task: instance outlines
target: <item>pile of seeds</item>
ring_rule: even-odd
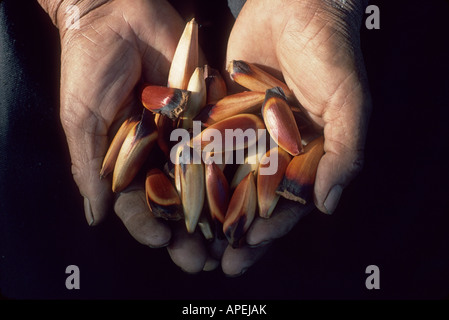
[[[171,66],[166,87],[145,85],[141,92],[142,114],[124,121],[114,138],[105,157],[100,174],[102,178],[112,173],[112,188],[114,192],[121,192],[132,182],[149,158],[158,157],[146,171],[145,187],[148,206],[155,217],[167,220],[184,220],[187,232],[194,233],[198,225],[207,240],[223,234],[232,246],[238,247],[256,215],[269,220],[280,197],[306,204],[311,201],[317,166],[323,154],[323,135],[315,129],[286,84],[251,63],[240,60],[230,61],[227,70],[231,79],[248,90],[227,96],[227,85],[219,72],[207,65],[198,66],[198,26],[193,18],[186,26],[178,44]]]

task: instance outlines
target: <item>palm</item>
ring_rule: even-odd
[[[268,10],[264,7],[248,9],[249,14],[239,17],[231,35],[228,48],[228,61],[234,58],[250,61],[269,68],[269,71],[285,80],[303,106],[320,126],[325,126],[323,116],[329,104],[339,104],[360,82],[360,75],[356,72],[361,66],[355,63],[363,63],[356,59],[357,43],[350,42],[349,35],[345,30],[340,30],[324,18],[311,17],[321,15],[312,8],[303,8],[301,3],[291,2],[288,8],[283,7],[282,12],[291,13],[292,17],[279,16],[275,18],[272,10]],[[259,11],[254,15],[254,9]]]
[[[139,80],[141,71],[141,54],[135,46],[130,46],[127,42],[134,41],[134,34],[129,34],[128,39],[124,39],[108,25],[108,21],[100,21],[111,19],[107,17],[96,21],[84,30],[73,35],[69,34],[65,37],[67,41],[63,44],[62,61],[62,73],[63,85],[61,89],[62,100],[71,100],[65,109],[60,110],[64,119],[65,113],[80,112],[85,112],[99,118],[101,125],[95,128],[95,134],[106,136],[108,129],[119,113],[129,107],[133,101],[133,89]],[[122,21],[118,20],[114,23],[114,28],[121,28]],[[98,150],[100,158],[103,150]]]
[[[134,90],[137,83],[141,80],[157,84],[165,84],[172,56],[183,28],[183,21],[174,10],[163,2],[138,1],[135,5],[129,6],[123,1],[114,1],[103,5],[83,16],[80,20],[80,29],[61,30],[62,55],[61,66],[61,118],[67,137],[72,160],[72,168],[73,174],[83,196],[89,198],[92,209],[91,217],[87,214],[88,222],[98,223],[107,211],[111,196],[109,181],[98,180],[98,174],[101,163],[108,146],[108,135],[115,129],[114,122],[120,123],[138,105]]]
[[[109,210],[112,192],[109,180],[99,180],[100,167],[109,143],[108,135],[113,135],[117,125],[139,105],[134,89],[140,80],[165,86],[171,60],[185,23],[167,2],[158,0],[136,0],[131,7],[126,0],[107,1],[83,15],[79,21],[80,29],[68,30],[61,29],[62,58],[61,63],[61,119],[70,149],[74,178],[85,200],[86,218],[90,224],[98,224]],[[294,8],[309,1],[287,2],[293,8],[285,8],[268,0],[248,1],[234,28],[229,41],[228,59],[243,59],[269,67],[278,76],[282,76],[316,123],[324,128],[326,153],[320,161],[315,188],[316,206],[326,212],[323,203],[333,183],[345,185],[356,170],[363,145],[366,113],[360,105],[366,100],[359,48],[348,44],[354,41],[324,20],[312,23],[315,12]],[[169,245],[168,250],[173,261],[186,271],[196,272],[207,266],[208,253],[199,235],[188,235],[182,230],[172,230],[149,214],[143,191],[135,190],[120,194],[115,204],[115,210],[130,232],[139,242],[155,247]],[[312,207],[297,208],[288,203],[280,205],[270,220],[257,219],[247,234],[247,240],[250,245],[256,245],[279,237],[286,233]],[[223,253],[222,266],[226,274],[238,274],[256,261],[266,247],[253,249],[247,246],[236,250],[229,248]],[[222,253],[222,244],[218,243],[215,251]]]
[[[133,2],[132,7],[124,0],[110,1],[88,13],[80,21],[80,30],[62,30],[61,118],[67,138],[71,155],[73,174],[81,193],[85,198],[86,218],[90,224],[97,224],[109,211],[109,206],[112,202],[110,181],[99,179],[100,168],[109,143],[108,134],[113,135],[117,127],[114,123],[119,123],[140,105],[135,89],[139,81],[162,85],[166,85],[170,64],[185,23],[167,2],[156,0],[141,0]],[[153,247],[160,247],[169,245],[168,250],[173,261],[186,271],[195,272],[201,271],[207,259],[207,253],[201,238],[197,234],[189,235],[182,228],[172,230],[165,224],[151,215],[145,200],[144,190],[140,187],[119,194],[114,205],[115,211],[133,237],[143,244]]]
[[[255,1],[248,0],[238,18],[231,33],[228,45],[227,60],[246,60],[260,65],[279,78],[283,78],[310,117],[324,132],[326,153],[321,160],[318,168],[314,192],[315,204],[321,211],[331,213],[339,198],[338,190],[327,204],[326,202],[334,186],[345,186],[360,169],[370,103],[358,39],[357,21],[353,26],[347,17],[341,17],[331,14],[321,1],[286,1],[276,2],[259,0]],[[270,220],[257,219],[247,234],[247,242],[254,245],[266,242],[286,234],[298,220],[313,208],[312,206],[302,207],[289,202],[278,206]],[[223,264],[226,273],[237,273],[244,268],[251,265],[262,249],[251,249],[247,248],[237,253],[230,250],[225,251]],[[246,260],[238,257],[246,254]]]

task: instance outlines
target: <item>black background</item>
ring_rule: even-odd
[[[306,217],[285,237],[277,241],[269,252],[240,278],[226,278],[220,269],[195,275],[187,275],[172,263],[165,249],[151,249],[136,242],[113,212],[100,226],[89,228],[84,217],[82,199],[71,177],[69,156],[58,113],[59,48],[57,31],[35,1],[7,0],[0,3],[1,21],[0,68],[0,293],[4,298],[17,299],[278,299],[444,299],[449,297],[449,172],[446,158],[449,145],[449,49],[447,40],[449,5],[444,1],[370,1],[379,6],[381,15],[380,30],[368,30],[362,26],[361,39],[374,105],[366,147],[366,163],[363,171],[346,190],[334,215],[327,216],[315,211]],[[225,1],[200,1],[192,7],[181,1],[180,9],[186,20],[194,15],[200,23],[200,40],[211,65],[221,66],[225,58],[226,39],[233,21]],[[81,274],[81,290],[67,290],[65,286],[65,267],[71,264],[79,266]],[[380,268],[380,290],[367,290],[365,268],[372,263]]]

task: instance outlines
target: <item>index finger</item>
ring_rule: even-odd
[[[168,245],[171,237],[171,231],[169,227],[159,219],[153,216],[146,202],[144,189],[132,190],[125,192],[119,194],[114,206],[115,211],[130,233],[139,243],[155,248],[163,247]]]

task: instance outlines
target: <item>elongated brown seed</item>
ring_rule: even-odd
[[[204,76],[204,68],[200,67],[197,67],[192,75],[188,84],[187,90],[191,93],[186,107],[180,118],[180,122],[178,126],[183,128],[187,130],[192,128],[192,123],[193,119],[200,111],[206,104],[206,86]]]
[[[165,116],[161,114],[156,114],[155,117],[157,119],[156,124],[158,132],[157,143],[159,147],[164,154],[167,160],[170,156],[170,152],[173,142],[170,141],[170,134],[175,127],[175,121],[171,120],[170,118]]]
[[[184,146],[181,152],[180,157],[179,172],[175,172],[175,177],[178,173],[181,192],[181,199],[183,207],[185,220],[186,228],[189,233],[193,233],[195,229],[202,211],[205,198],[205,191],[204,168],[202,163],[195,163],[195,157],[192,155],[197,151],[187,146]]]
[[[186,109],[188,101],[190,96],[190,92],[185,90],[171,88],[159,86],[148,85],[143,88],[141,95],[141,101],[145,108],[154,113],[158,113],[168,117],[172,120],[177,120],[181,113]]]
[[[227,71],[229,72],[231,79],[249,90],[263,92],[274,87],[281,87],[289,99],[293,97],[293,94],[285,83],[276,78],[267,72],[258,67],[254,64],[241,60],[233,60],[228,64]]]
[[[234,248],[239,246],[240,241],[243,237],[250,226],[255,216],[257,201],[256,187],[254,180],[254,174],[251,172],[242,180],[235,190],[230,201],[223,226],[223,231],[228,241]]]
[[[276,192],[277,189],[284,176],[287,167],[291,160],[291,156],[280,147],[275,147],[267,152],[261,159],[257,176],[257,196],[258,200],[259,216],[263,218],[269,218],[271,215],[280,197]]]
[[[206,193],[211,217],[215,220],[217,220],[223,224],[229,202],[229,188],[227,179],[218,165],[213,162],[211,163],[205,163],[205,173]]]
[[[324,153],[324,137],[320,135],[320,137],[312,141],[308,144],[305,147],[304,153],[294,157],[290,162],[286,170],[285,175],[276,192],[285,198],[305,204],[312,200],[316,173],[320,159]]]
[[[113,175],[112,186],[113,192],[119,192],[126,188],[136,175],[147,158],[150,151],[157,139],[158,133],[155,127],[153,115],[148,111],[144,110],[142,117],[139,122],[133,125],[127,135],[120,149],[114,169]]]
[[[234,190],[237,186],[248,173],[253,172],[254,175],[257,176],[260,160],[266,153],[266,147],[261,146],[260,141],[258,144],[257,151],[253,154],[249,153],[245,155],[244,163],[239,164],[232,178],[230,185],[230,190]]]
[[[172,164],[173,166],[173,175],[175,187],[179,195],[181,196],[181,173],[182,175],[181,166],[182,159],[181,158],[182,152],[186,146],[184,145],[178,145],[177,150],[176,148],[176,153],[175,158],[176,156],[176,162]]]
[[[256,143],[260,136],[260,129],[265,129],[265,126],[261,118],[256,115],[250,114],[240,114],[227,118],[212,125],[205,129],[198,135],[192,139],[191,143],[192,147],[200,146],[202,150],[207,147],[216,147],[221,150],[207,150],[209,151],[220,152],[243,149]]]
[[[206,100],[206,104],[214,104],[218,101],[226,96],[227,92],[227,87],[225,82],[219,71],[213,68],[206,64],[204,70],[204,75],[206,86],[207,97]]]
[[[174,54],[168,76],[168,87],[186,90],[190,79],[190,78],[198,64],[198,25],[194,18],[187,23],[181,36]]]
[[[209,217],[207,213],[206,215],[206,212],[203,212],[200,217],[198,223],[198,227],[200,228],[201,232],[206,240],[211,241],[214,239],[214,231],[212,226],[212,222],[211,222]]]
[[[226,96],[213,105],[206,106],[200,113],[195,120],[200,120],[205,127],[209,126],[217,122],[238,114],[247,113],[254,113],[259,112],[265,97],[265,93],[261,92],[246,91],[244,92],[238,93]]]
[[[114,169],[115,164],[121,147],[128,133],[132,127],[134,125],[139,121],[134,118],[129,118],[124,121],[117,132],[112,141],[110,145],[103,161],[102,166],[100,173],[100,178],[102,179],[109,175]]]
[[[244,164],[239,164],[232,178],[230,185],[230,189],[233,190],[237,187],[240,182],[246,177],[248,173],[253,172],[254,175],[257,171],[258,167],[258,163],[242,163]]]
[[[279,146],[289,153],[294,156],[300,154],[303,150],[300,133],[296,123],[296,121],[291,109],[287,103],[286,98],[281,88],[278,87],[271,89],[266,91],[265,100],[262,107],[262,113],[265,125],[271,136]]]
[[[158,168],[153,168],[147,172],[145,184],[146,196],[147,202],[154,216],[162,218],[166,220],[179,220],[183,218],[183,212],[180,198],[173,185],[166,175]]]
[[[208,164],[209,163],[215,163],[222,172],[226,167],[227,163],[231,163],[231,157],[233,157],[233,153],[219,152],[220,153],[208,152],[203,152],[202,156],[203,156],[204,163]]]

